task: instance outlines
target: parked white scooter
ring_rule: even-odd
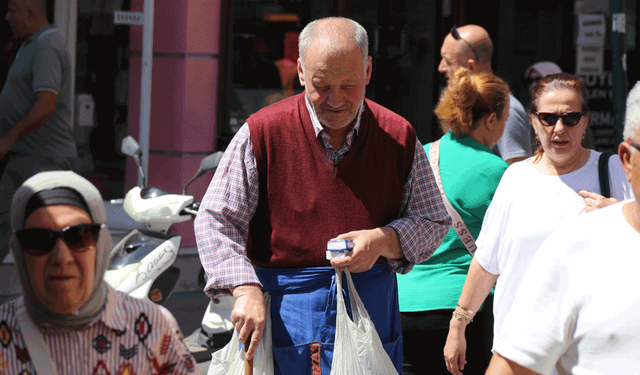
[[[115,204],[123,204],[124,210],[137,223],[143,224],[143,228],[132,230],[121,239],[112,251],[110,265],[105,275],[105,279],[113,288],[140,299],[146,299],[161,304],[169,297],[180,275],[180,269],[173,266],[181,245],[181,236],[167,234],[172,224],[192,220],[198,212],[199,204],[192,195],[187,195],[187,187],[194,181],[206,173],[215,171],[222,157],[223,152],[216,152],[203,159],[197,172],[185,185],[181,194],[171,194],[158,188],[148,187],[141,164],[142,149],[132,137],[128,136],[122,141],[122,152],[135,160],[142,178],[142,186],[137,186],[128,191],[124,199],[111,201]],[[234,297],[223,297],[210,300],[203,317],[201,327],[184,340],[198,362],[210,361],[212,352],[224,346],[229,341],[234,327],[229,320],[234,303]],[[204,282],[204,273],[201,269],[201,281]]]
[[[122,152],[135,160],[142,178],[142,186],[137,186],[128,191],[124,199],[111,202],[115,204],[123,203],[125,212],[136,222],[143,224],[144,229],[133,229],[116,244],[111,253],[110,265],[105,274],[105,281],[116,289],[139,299],[146,299],[161,304],[169,297],[179,277],[180,272],[178,268],[173,266],[180,248],[182,237],[178,235],[167,235],[172,224],[192,220],[197,213],[199,203],[195,201],[193,196],[185,194],[189,184],[208,171],[215,171],[223,152],[212,154],[202,160],[200,168],[194,177],[185,186],[182,194],[171,194],[154,187],[148,187],[141,165],[142,149],[130,135],[122,141]]]
[[[225,346],[231,338],[233,333],[234,327],[230,320],[231,313],[235,303],[235,298],[231,296],[225,296],[211,299],[208,305],[201,322],[201,327],[197,329],[190,335],[184,338],[184,342],[194,357],[197,363],[201,363],[211,361],[211,354],[215,351]]]

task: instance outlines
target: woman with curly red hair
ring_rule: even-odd
[[[486,211],[501,178],[508,164],[490,150],[502,136],[509,111],[509,86],[501,79],[490,73],[472,73],[466,69],[460,69],[454,75],[448,86],[443,92],[435,110],[444,134],[439,141],[426,145],[425,149],[436,174],[436,179],[441,179],[443,191],[453,210],[459,214],[460,220],[447,234],[441,245],[427,261],[417,265],[406,275],[398,275],[399,296],[404,348],[404,374],[448,374],[442,354],[448,331],[450,318],[456,307],[472,257],[473,247],[469,245],[472,239],[477,237]],[[477,315],[476,321],[483,321],[473,327],[473,344],[486,347],[484,352],[474,351],[475,356],[470,362],[470,373],[484,373],[491,355],[492,327],[493,321],[489,303],[487,308]],[[464,223],[467,232],[455,232]]]

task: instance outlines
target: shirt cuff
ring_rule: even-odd
[[[411,226],[406,220],[398,219],[386,226],[395,230],[397,235],[400,247],[404,255],[404,259],[387,259],[394,272],[401,274],[407,274],[418,262],[416,262],[417,258],[414,249],[416,249],[417,239],[415,235],[412,235]]]
[[[204,291],[207,296],[213,298],[232,295],[231,290],[236,287],[244,285],[256,285],[262,287],[262,285],[258,278],[254,269],[247,258],[239,258],[231,259],[225,261],[216,267],[216,273],[212,275],[208,275],[208,279]]]

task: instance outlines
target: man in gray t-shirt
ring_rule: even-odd
[[[9,0],[6,18],[15,37],[23,40],[14,62],[9,69],[6,82],[0,93],[0,208],[0,262],[8,252],[11,234],[8,215],[13,194],[24,181],[36,173],[47,170],[70,169],[71,159],[77,156],[76,146],[71,121],[71,66],[68,48],[62,35],[48,22],[44,0]]]
[[[532,155],[532,143],[531,134],[532,130],[527,113],[520,101],[519,101],[511,94],[510,99],[509,119],[507,119],[504,132],[501,138],[492,150],[509,164],[526,158]]]
[[[486,30],[478,25],[468,25],[458,28],[454,27],[446,37],[441,48],[441,61],[438,67],[439,72],[445,74],[448,80],[457,69],[464,67],[473,72],[492,72],[491,62],[493,50],[493,44]],[[506,122],[504,132],[502,137],[494,149],[495,153],[499,155],[509,164],[522,160],[532,155],[531,127],[526,112],[521,103],[511,94],[509,117]]]

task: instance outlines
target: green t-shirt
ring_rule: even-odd
[[[499,182],[508,165],[488,147],[469,137],[457,137],[448,131],[440,140],[440,158],[439,165],[444,191],[451,204],[458,212],[473,236],[477,239],[485,213],[492,199]],[[472,257],[468,252],[452,227],[445,237],[441,245],[427,261],[417,265],[407,275],[398,275],[398,283],[400,311],[405,312],[430,311],[440,309],[454,309],[461,293]],[[427,156],[431,143],[424,146]]]

